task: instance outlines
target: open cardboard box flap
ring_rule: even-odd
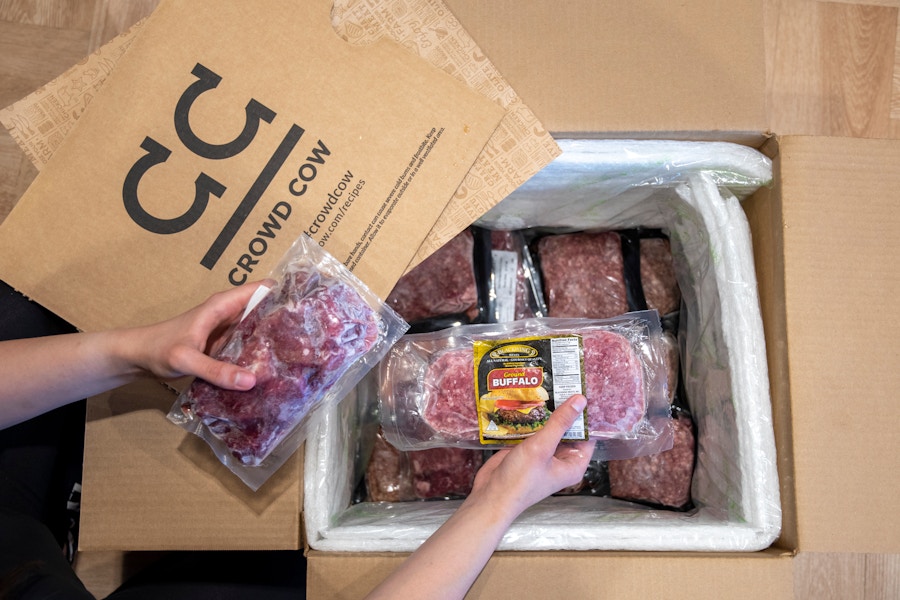
[[[900,141],[805,137],[780,138],[780,195],[771,195],[765,223],[754,201],[746,205],[755,234],[755,248],[766,329],[773,400],[778,414],[782,489],[793,485],[796,508],[796,530],[799,550],[841,552],[900,552],[900,518],[894,508],[900,491],[900,457],[897,452],[900,405],[895,401],[899,384],[900,326],[893,315],[900,288],[900,244],[895,233],[900,225]]]
[[[732,2],[672,2],[653,0],[631,3],[576,0],[566,3],[563,11],[557,2],[545,0],[524,3],[513,0],[448,0],[448,5],[460,22],[550,131],[560,137],[587,135],[616,138],[639,137],[725,140],[759,146],[768,127],[765,105],[765,73],[762,3],[743,0]]]

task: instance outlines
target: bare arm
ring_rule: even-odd
[[[91,333],[82,333],[0,342],[0,426],[4,428],[73,401],[106,391],[151,374],[167,380],[193,374],[222,387],[233,389],[250,389],[255,383],[255,376],[248,370],[212,359],[207,355],[219,347],[230,324],[237,320],[259,283],[243,286],[213,295],[201,305],[170,320],[148,326]]]
[[[397,598],[412,599],[458,599],[464,597],[515,518],[528,507],[553,493],[578,482],[585,472],[593,450],[593,442],[559,444],[562,435],[582,412],[586,402],[584,396],[575,395],[555,410],[545,427],[532,437],[514,448],[503,450],[492,456],[478,472],[472,492],[453,515],[391,575],[367,596],[368,600]]]

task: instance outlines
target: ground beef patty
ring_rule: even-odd
[[[591,434],[631,431],[642,418],[646,408],[644,395],[642,367],[639,359],[628,340],[623,335],[603,330],[594,330],[583,334],[583,343],[586,387],[585,394],[588,400],[588,422]]]
[[[695,441],[692,424],[690,417],[679,415],[673,419],[674,431],[674,444],[670,450],[652,455],[622,460],[614,460],[607,463],[612,496],[616,498],[647,503],[675,508],[685,507],[691,500],[690,491],[695,451]]]
[[[620,315],[628,311],[624,271],[624,263],[619,235],[614,232],[576,233],[546,236],[538,242],[538,253],[545,297],[550,317],[560,317],[607,318]]]
[[[466,312],[478,304],[477,289],[474,271],[474,237],[468,229],[460,233],[406,274],[399,280],[385,301],[409,323],[439,316]]]
[[[473,350],[469,347],[449,350],[439,353],[428,367],[425,376],[425,381],[423,418],[434,430],[441,432],[446,438],[465,440],[478,439],[478,426],[474,388]]]
[[[402,452],[390,444],[379,430],[375,438],[372,454],[366,470],[365,477],[368,501],[400,502],[427,499],[461,497],[468,495],[471,490],[475,475],[483,462],[482,451],[451,447]]]

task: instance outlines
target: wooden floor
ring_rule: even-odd
[[[900,30],[897,25],[900,0],[853,0],[826,2],[815,0],[766,0],[767,86],[771,130],[781,133],[889,138],[900,139]],[[0,107],[6,106],[42,85],[153,10],[159,0],[0,0]],[[900,598],[900,555],[801,553],[795,561],[795,593],[799,600],[871,600]],[[0,134],[0,217],[1,221],[37,173],[4,130]],[[92,591],[102,597],[130,566],[147,557],[104,553],[81,556],[78,571]]]

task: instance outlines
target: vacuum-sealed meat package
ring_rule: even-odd
[[[681,301],[680,289],[676,279],[672,255],[669,240],[664,237],[646,237],[641,239],[639,243],[640,263],[640,278],[643,292],[646,302],[647,308],[656,309],[660,314],[665,315],[679,310]]]
[[[609,477],[610,495],[616,498],[679,509],[689,506],[691,502],[691,484],[695,459],[695,439],[692,422],[689,416],[678,413],[673,420],[674,430],[673,447],[665,452],[623,460],[612,460],[607,465]]]
[[[478,311],[478,292],[474,267],[474,239],[471,231],[466,229],[446,243],[407,273],[402,276],[386,299],[386,303],[410,323],[448,315],[465,315],[468,323]]]
[[[409,326],[339,262],[304,234],[294,244],[271,275],[277,283],[247,313],[229,335],[227,342],[214,357],[249,369],[256,374],[257,384],[248,391],[224,390],[198,378],[179,397],[169,414],[170,420],[206,440],[223,463],[255,490],[302,444],[310,415],[321,407],[340,400],[404,333]]]
[[[548,235],[539,239],[537,245],[545,298],[550,317],[565,318],[607,318],[629,312],[624,274],[624,264],[620,237],[615,231],[602,232],[588,232]]]
[[[660,321],[656,311],[640,311],[608,319],[569,319],[537,318],[498,324],[469,325],[431,333],[405,335],[389,352],[379,369],[381,421],[387,441],[403,451],[446,446],[481,448],[518,443],[543,427],[556,405],[576,393],[583,393],[588,401],[584,416],[563,437],[567,440],[597,439],[595,458],[627,458],[670,448],[672,437]]]
[[[377,502],[402,502],[406,501],[459,498],[467,496],[471,491],[475,476],[483,461],[482,451],[478,450],[451,447],[402,452],[390,444],[384,437],[383,431],[376,434],[370,460],[365,473],[367,500]]]
[[[522,231],[514,230],[493,230],[488,232],[490,237],[491,266],[488,286],[488,314],[490,322],[504,322],[528,318],[548,316],[537,271],[534,265]]]

